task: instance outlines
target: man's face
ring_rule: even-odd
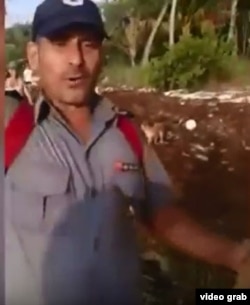
[[[69,105],[80,106],[86,103],[96,84],[100,71],[102,60],[102,39],[94,32],[90,30],[78,30],[80,28],[72,27],[55,33],[48,38],[40,38],[35,44],[31,43],[28,47],[28,56],[30,63],[32,69],[37,70],[40,77],[40,83],[42,88],[50,100]]]

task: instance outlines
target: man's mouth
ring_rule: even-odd
[[[82,75],[80,76],[69,77],[67,80],[70,86],[71,87],[80,86],[78,85],[83,85],[85,79]]]

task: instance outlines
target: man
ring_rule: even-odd
[[[6,303],[10,305],[20,305],[89,304],[96,305],[105,304],[136,305],[141,304],[140,273],[134,226],[133,215],[129,211],[132,206],[136,220],[142,224],[150,231],[169,244],[191,255],[213,264],[224,266],[237,272],[243,265],[248,256],[246,248],[228,240],[216,236],[203,229],[172,203],[171,186],[168,177],[154,152],[145,145],[144,154],[144,167],[147,178],[141,173],[137,159],[125,138],[116,125],[117,114],[110,103],[102,99],[93,92],[101,69],[102,59],[102,44],[106,34],[100,14],[95,4],[89,0],[45,0],[36,10],[32,30],[32,40],[28,46],[28,58],[31,69],[39,74],[44,97],[36,106],[36,125],[27,143],[9,170],[6,177]],[[132,170],[117,168],[117,163],[125,165],[133,165]]]

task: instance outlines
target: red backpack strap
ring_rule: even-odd
[[[118,115],[117,126],[119,129],[123,134],[133,150],[139,161],[143,178],[144,198],[145,201],[147,201],[148,197],[147,175],[145,170],[143,158],[143,145],[139,132],[136,127],[131,121],[128,117],[122,115]],[[147,205],[143,205],[142,216],[142,220],[147,226],[150,222],[150,212],[148,209],[148,205],[146,204]]]
[[[142,142],[137,129],[135,126],[126,116],[122,115],[118,115],[117,126],[123,134],[133,150],[139,161],[142,166],[143,163],[143,147]]]
[[[24,146],[30,135],[33,129],[34,125],[34,108],[25,101],[22,101],[10,120],[5,130],[5,172],[6,172],[20,152]]]

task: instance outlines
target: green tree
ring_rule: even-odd
[[[167,9],[171,0],[148,1],[138,0],[119,0],[102,4],[104,15],[106,21],[107,27],[111,32],[115,44],[127,54],[130,58],[131,65],[135,65],[138,54],[142,54],[142,64],[146,64],[148,62],[153,46],[154,40],[159,29],[166,16]],[[126,45],[124,45],[124,40],[126,41]]]
[[[11,27],[6,29],[5,36],[5,46],[7,61],[8,61],[18,60],[26,56],[25,55],[26,45],[30,37],[30,28],[31,30],[30,24],[16,24]]]

